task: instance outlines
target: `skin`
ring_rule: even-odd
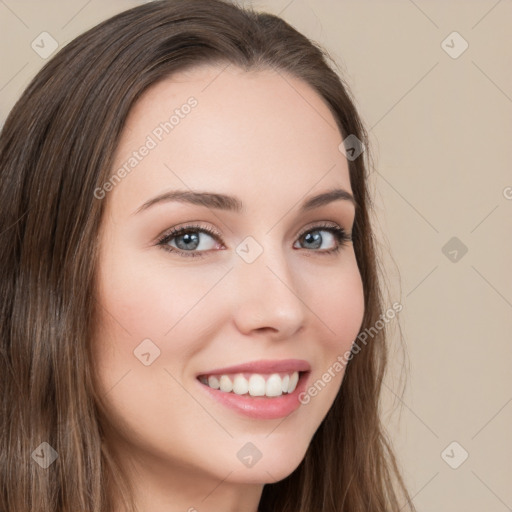
[[[298,79],[269,70],[247,72],[232,66],[202,66],[180,73],[150,88],[132,109],[115,156],[114,170],[122,166],[159,124],[193,95],[199,104],[102,200],[107,202],[100,234],[98,273],[100,309],[94,339],[95,368],[115,431],[107,440],[131,475],[139,508],[154,512],[195,511],[256,512],[264,484],[284,479],[300,464],[313,435],[328,411],[342,383],[343,372],[339,372],[316,397],[283,419],[252,420],[208,397],[197,381],[197,373],[260,359],[306,359],[312,367],[309,383],[315,382],[354,343],[364,314],[363,287],[352,244],[348,241],[337,254],[319,254],[337,245],[336,239],[321,227],[322,244],[319,249],[300,241],[301,230],[328,221],[351,233],[355,212],[353,204],[343,199],[299,215],[298,210],[302,200],[337,186],[351,192],[347,160],[338,148],[342,139],[329,108],[315,91]],[[161,203],[135,214],[140,205],[164,191],[187,189],[236,195],[245,203],[243,214],[177,202]],[[220,232],[220,240],[199,232],[201,257],[187,257],[165,251],[156,241],[171,228],[193,222]],[[263,253],[250,265],[237,254],[236,247],[249,235],[261,245]],[[133,352],[148,337],[160,350],[160,356],[146,367]],[[235,455],[249,441],[262,453],[262,458],[249,469]]]

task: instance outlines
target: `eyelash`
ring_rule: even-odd
[[[158,240],[156,245],[160,246],[165,251],[177,254],[184,257],[204,257],[204,253],[210,251],[182,251],[166,244],[173,239],[190,232],[202,232],[210,235],[219,242],[220,240],[220,234],[210,228],[197,225],[189,225],[177,228],[174,228],[169,232],[165,234]],[[333,249],[325,250],[321,251],[317,250],[313,250],[321,255],[326,256],[338,253],[341,248],[345,246],[352,240],[352,236],[348,234],[344,229],[336,225],[330,224],[319,224],[302,231],[298,236],[298,240],[308,233],[316,231],[328,231],[333,234],[337,242],[337,246]]]

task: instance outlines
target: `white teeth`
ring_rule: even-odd
[[[262,375],[254,374],[250,377],[248,385],[249,387],[249,394],[252,396],[265,396],[265,380]]]
[[[222,375],[220,379],[220,390],[224,392],[231,392],[233,388],[232,383],[229,377],[225,375]]]
[[[209,386],[210,387],[214,389],[219,389],[220,387],[220,383],[218,378],[214,376],[210,376],[207,381],[207,382]]]
[[[253,374],[247,379],[243,374],[232,375],[202,376],[199,380],[204,384],[211,388],[225,392],[232,392],[239,395],[247,395],[258,397],[264,396],[271,397],[275,397],[295,391],[299,378],[299,373],[296,371],[289,374],[280,374],[276,373],[269,375]]]
[[[282,393],[282,382],[281,377],[277,374],[272,374],[268,379],[266,383],[265,394],[270,397],[275,396],[280,396]]]
[[[243,395],[247,393],[249,390],[249,384],[247,380],[241,375],[237,375],[234,380],[233,387],[233,392],[239,395]]]
[[[282,391],[283,393],[287,393],[288,392],[289,380],[290,380],[289,375],[285,375],[282,380]]]
[[[295,389],[297,385],[299,377],[298,372],[295,372],[291,375],[288,387],[288,393],[292,393]]]

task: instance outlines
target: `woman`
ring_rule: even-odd
[[[8,116],[1,137],[2,334],[1,339],[1,511],[127,511],[368,512],[404,510],[409,499],[379,419],[378,402],[386,355],[383,315],[367,188],[367,137],[346,87],[326,61],[322,51],[278,17],[241,9],[221,0],[164,0],[137,7],[111,18],[67,44],[37,75]]]

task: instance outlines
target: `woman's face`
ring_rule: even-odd
[[[284,479],[299,465],[313,436],[331,406],[344,376],[336,362],[353,345],[362,321],[364,307],[362,283],[352,243],[336,236],[336,226],[351,235],[355,212],[354,204],[342,195],[309,203],[312,197],[337,189],[351,193],[347,160],[339,148],[342,139],[329,109],[310,87],[296,78],[272,71],[246,72],[234,67],[198,67],[176,75],[150,88],[134,107],[125,126],[115,159],[115,177],[96,194],[107,204],[100,235],[101,246],[98,272],[100,313],[95,340],[95,364],[117,436],[110,440],[137,468],[140,475],[147,472],[185,482],[187,477],[235,483],[258,484]],[[303,405],[298,395],[317,383],[318,393]],[[188,228],[186,233],[170,234],[177,229]]]

